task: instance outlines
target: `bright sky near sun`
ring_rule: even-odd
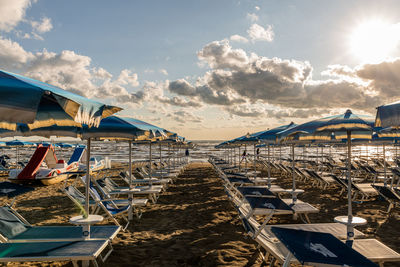
[[[190,139],[227,139],[281,125],[293,121],[298,123],[350,109],[357,113],[374,115],[376,106],[400,99],[400,66],[399,52],[400,32],[400,1],[369,1],[257,0],[152,1],[94,0],[89,1],[33,0],[0,0],[0,68],[35,78],[92,98],[123,107],[122,114],[138,118],[183,135]]]

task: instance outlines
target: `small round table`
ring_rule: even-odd
[[[334,218],[334,220],[335,222],[340,223],[346,225],[358,226],[365,225],[367,222],[367,220],[363,218],[359,217],[353,217],[351,222],[349,224],[348,220],[348,216],[338,216]]]
[[[81,225],[82,227],[82,234],[85,240],[86,239],[90,239],[90,225],[98,223],[103,221],[104,218],[102,217],[103,216],[90,214],[87,218],[84,218],[83,215],[81,215],[70,218],[70,223],[77,225]]]
[[[294,189],[296,190],[289,189],[285,189],[284,192],[291,194],[293,199],[293,203],[295,203],[297,200],[297,195],[304,192],[304,190],[300,189]]]
[[[345,242],[352,242],[354,239],[354,226],[356,226],[365,225],[367,222],[367,220],[363,218],[359,217],[352,217],[352,221],[350,223],[348,220],[348,216],[338,216],[334,218],[334,220],[335,222],[343,224],[347,226],[347,241]]]

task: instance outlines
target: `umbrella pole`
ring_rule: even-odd
[[[385,144],[383,144],[383,154],[384,170],[384,186],[387,186],[387,178],[386,169],[387,171],[386,164],[386,155]]]
[[[132,183],[132,140],[129,140],[129,186],[131,189]]]
[[[292,192],[293,190],[292,195],[292,200],[293,204],[295,204],[297,200],[297,197],[295,193],[296,187],[295,176],[295,172],[294,167],[295,169],[295,163],[294,158],[295,160],[294,149],[294,144],[292,144]]]
[[[18,163],[19,159],[18,146],[16,146],[16,168],[19,169],[19,164]]]
[[[256,172],[256,146],[254,143],[254,157],[252,158],[254,158],[253,162],[254,168],[254,172]]]
[[[351,185],[352,185],[351,178],[351,131],[347,131],[347,138],[348,148],[347,146],[348,152],[348,168],[347,172],[348,186],[348,211],[347,232],[347,239],[346,243],[352,245],[352,244],[354,237],[354,229],[352,222],[353,218],[352,211],[352,206]]]
[[[241,167],[240,169],[241,163],[241,159],[240,146],[238,146],[238,150],[239,154],[238,153],[239,161],[239,165],[238,163],[239,167],[239,173],[240,171]]]
[[[85,197],[85,211],[84,218],[87,218],[89,214],[89,197],[90,179],[90,158],[91,142],[91,138],[88,138],[87,141],[86,160],[86,178]]]
[[[161,142],[159,142],[159,148],[160,162],[160,168],[162,165],[162,151]],[[161,178],[163,178],[163,168],[161,168]]]
[[[271,169],[270,154],[270,146],[268,143],[268,189],[272,188],[271,187],[271,179],[270,181],[271,175]]]
[[[247,146],[245,143],[245,150],[246,154],[244,158],[245,162],[245,172],[247,175]]]
[[[149,173],[151,177],[152,169],[152,143],[150,140],[149,151],[149,169],[150,173]]]

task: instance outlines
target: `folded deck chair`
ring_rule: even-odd
[[[320,265],[335,266],[371,267],[377,267],[377,265],[355,250],[351,248],[329,233],[322,233],[284,228],[280,228],[279,226],[270,228],[277,237],[287,248],[290,252],[287,256],[282,266],[285,267],[290,265],[291,258],[295,257],[302,265],[322,266]]]
[[[101,255],[110,242],[107,240],[85,240],[83,241],[77,241],[45,242],[41,242],[5,243],[0,245],[0,262],[8,263],[9,262],[37,262],[60,261],[71,261],[74,266],[78,266],[78,262],[82,260],[82,265],[86,265],[85,262],[92,262],[93,266],[98,267],[97,258],[100,258],[103,263],[108,257],[109,253],[104,256]]]
[[[82,226],[32,226],[15,210],[8,206],[4,206],[0,208],[0,242],[14,243],[17,242],[40,242],[63,241],[79,241],[83,239],[82,234]],[[111,240],[116,236],[120,229],[120,226],[97,226],[95,225],[91,227],[90,239],[100,239]]]

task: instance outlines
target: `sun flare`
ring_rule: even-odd
[[[399,25],[387,23],[381,20],[370,20],[359,25],[352,33],[350,39],[351,52],[364,63],[375,63],[387,59],[395,49],[399,41]]]

